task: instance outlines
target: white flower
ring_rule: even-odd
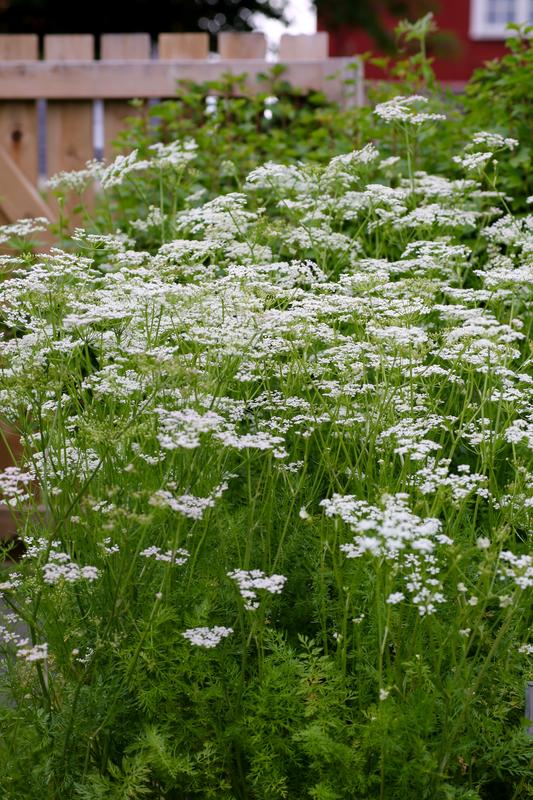
[[[213,648],[217,646],[221,640],[227,637],[233,633],[233,629],[229,627],[218,626],[212,627],[200,627],[187,630],[181,634],[185,638],[193,645],[207,649]]]
[[[160,142],[155,143],[149,146],[150,150],[154,151],[155,155],[154,160],[154,165],[158,167],[171,167],[177,169],[182,167],[195,159],[196,155],[197,144],[193,140],[189,139],[183,142],[179,141],[170,142],[169,144],[164,144]]]
[[[506,148],[512,150],[516,148],[519,143],[516,139],[508,137],[504,137],[500,134],[486,131],[481,131],[474,134],[472,138],[473,144],[486,146],[494,150]]]
[[[451,159],[463,168],[468,172],[474,172],[482,170],[488,162],[493,156],[492,152],[480,152],[476,153],[469,153],[462,156],[455,156]]]
[[[17,656],[28,662],[32,662],[44,660],[48,659],[48,645],[44,643],[35,645],[32,647],[26,646],[20,647],[17,651]]]
[[[248,610],[256,610],[259,606],[259,602],[257,598],[257,592],[261,590],[273,594],[277,594],[281,593],[286,582],[287,578],[283,575],[275,574],[269,576],[260,570],[235,570],[226,574],[237,583],[241,595],[245,601],[245,608]]]
[[[335,494],[331,499],[320,501],[328,516],[340,516],[352,529],[356,535],[351,543],[343,544],[340,548],[348,558],[359,558],[367,555],[385,558],[403,573],[406,586],[421,616],[434,613],[437,606],[445,601],[440,582],[436,576],[439,572],[436,554],[437,546],[450,546],[452,540],[441,532],[441,522],[435,518],[422,519],[413,514],[407,506],[407,496],[403,494],[384,497],[383,508],[370,505],[353,497]]]
[[[388,604],[393,605],[397,604],[401,602],[405,599],[405,595],[401,592],[395,592],[397,593],[392,593],[387,597],[386,602]]]
[[[137,160],[137,150],[134,150],[127,155],[118,155],[115,160],[102,170],[100,177],[100,182],[103,189],[108,189],[122,184],[125,178],[132,173],[144,170],[150,166],[149,160]]]
[[[437,113],[422,112],[418,110],[418,107],[427,104],[428,100],[425,96],[414,95],[406,97],[398,96],[389,101],[377,105],[374,110],[374,113],[386,122],[397,122],[418,125],[426,122],[446,119],[445,115]]]
[[[511,578],[520,589],[524,590],[533,586],[533,556],[527,555],[516,555],[510,551],[501,551],[500,558],[503,563],[499,570],[499,574],[501,578]]]
[[[190,555],[188,551],[182,548],[178,548],[174,550],[168,550],[163,552],[159,546],[151,546],[140,552],[140,555],[146,558],[152,558],[160,562],[170,563],[176,565],[182,565],[186,563]]]
[[[54,585],[61,581],[68,583],[75,583],[84,580],[92,582],[98,579],[100,575],[100,571],[95,566],[85,566],[81,567],[72,561],[67,553],[51,550],[48,556],[49,560],[42,568],[44,582],[49,585]]]
[[[459,635],[466,638],[467,637],[469,636],[471,632],[471,628],[466,628],[464,629],[460,629],[459,631]]]
[[[387,689],[381,688],[379,693],[379,697],[380,701],[385,701],[388,697],[390,694],[390,689]]]
[[[0,225],[0,244],[6,243],[13,238],[20,238],[32,234],[32,233],[46,230],[50,223],[48,219],[41,217],[29,218],[20,219],[15,223],[4,225]]]

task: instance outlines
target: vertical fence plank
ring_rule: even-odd
[[[137,61],[150,59],[151,42],[149,34],[140,33],[138,34],[104,34],[101,38],[101,60]],[[129,97],[122,100],[104,101],[104,158],[109,159],[113,153],[113,147],[112,143],[125,127],[125,118],[133,116],[139,116],[146,112],[146,103],[140,108],[132,107],[128,101]]]
[[[0,103],[0,145],[4,149],[5,155],[35,187],[38,177],[38,128],[36,103],[31,101],[9,101]],[[33,61],[38,59],[38,36],[33,34],[20,35],[9,34],[0,36],[0,61],[15,60]],[[15,208],[13,213],[0,206],[0,219],[2,223],[15,221],[12,217],[31,216],[32,209],[23,207]],[[0,195],[11,193],[11,185],[7,183],[7,176],[4,171],[0,178]]]
[[[61,170],[76,170],[82,168],[87,160],[93,157],[93,104],[89,101],[49,101],[47,107],[47,172],[49,176]],[[92,35],[79,34],[81,35],[46,35],[44,42],[44,54],[46,60],[63,61],[67,60],[92,61],[94,56],[94,41]]]
[[[54,101],[47,102],[47,119],[46,152],[47,175],[51,176],[60,171],[69,171],[82,169],[87,161],[94,156],[93,137],[93,101]],[[94,38],[89,34],[64,35],[54,34],[45,36],[44,43],[44,58],[49,61],[92,61],[94,57]],[[68,200],[65,211],[71,225],[79,224],[81,220],[73,215],[73,210],[80,200],[74,196]],[[89,204],[91,200],[90,194],[84,197],[84,201]]]
[[[209,53],[209,37],[207,33],[163,33],[159,35],[158,42],[158,54],[159,60],[206,60]]]
[[[315,34],[296,34],[298,35],[285,34],[281,35],[278,59],[281,63],[302,60],[323,60],[328,58],[329,42],[329,36],[327,32],[319,32]]]
[[[257,32],[248,33],[232,32],[222,32],[218,34],[218,48],[219,54],[222,59],[264,59],[266,56],[266,39],[263,33]]]
[[[101,38],[101,51],[100,56],[102,60],[118,60],[122,61],[131,60],[146,60],[150,58],[151,43],[149,34],[145,33],[135,33],[131,34],[103,34]]]

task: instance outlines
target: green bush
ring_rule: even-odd
[[[532,160],[533,156],[532,137],[533,121],[532,82],[533,65],[532,26],[509,25],[514,31],[506,43],[510,52],[500,59],[489,62],[481,69],[476,70],[466,89],[465,105],[468,123],[482,129],[489,128],[519,141],[520,145],[512,157],[499,166],[500,186],[519,203],[520,210],[524,210],[526,199],[533,194]]]

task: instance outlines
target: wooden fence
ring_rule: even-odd
[[[100,60],[95,60],[95,44],[93,35],[48,35],[44,37],[41,60],[37,35],[0,35],[0,223],[30,216],[54,217],[54,212],[37,190],[40,170],[39,153],[46,164],[46,175],[82,168],[87,160],[95,157],[94,112],[103,107],[103,153],[106,158],[111,154],[111,143],[124,125],[124,118],[135,113],[128,101],[135,98],[147,101],[175,96],[177,80],[187,79],[199,82],[217,80],[224,74],[247,75],[246,90],[252,92],[264,89],[256,78],[273,64],[266,61],[266,40],[262,33],[226,33],[218,35],[218,53],[210,55],[208,33],[161,34],[154,46],[148,34],[105,34],[100,37]],[[328,58],[328,33],[281,37],[278,61],[286,65],[285,78],[302,89],[324,90],[328,97],[344,104],[362,102],[362,65],[346,58]],[[345,83],[348,77],[356,82],[350,86]]]

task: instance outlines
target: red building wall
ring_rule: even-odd
[[[444,58],[436,58],[434,66],[437,75],[442,81],[459,82],[468,80],[474,69],[488,60],[499,57],[505,52],[504,41],[486,41],[472,40],[469,35],[470,13],[470,0],[443,0],[435,12],[435,19],[440,32],[455,34],[456,43],[455,52]],[[330,31],[330,56],[349,56],[371,51],[381,56],[372,38],[362,30],[345,27]],[[377,68],[367,64],[364,69],[367,78],[383,78],[383,72]],[[384,14],[383,21],[386,27],[392,31],[399,20]],[[318,23],[318,30],[327,30],[319,18]]]

